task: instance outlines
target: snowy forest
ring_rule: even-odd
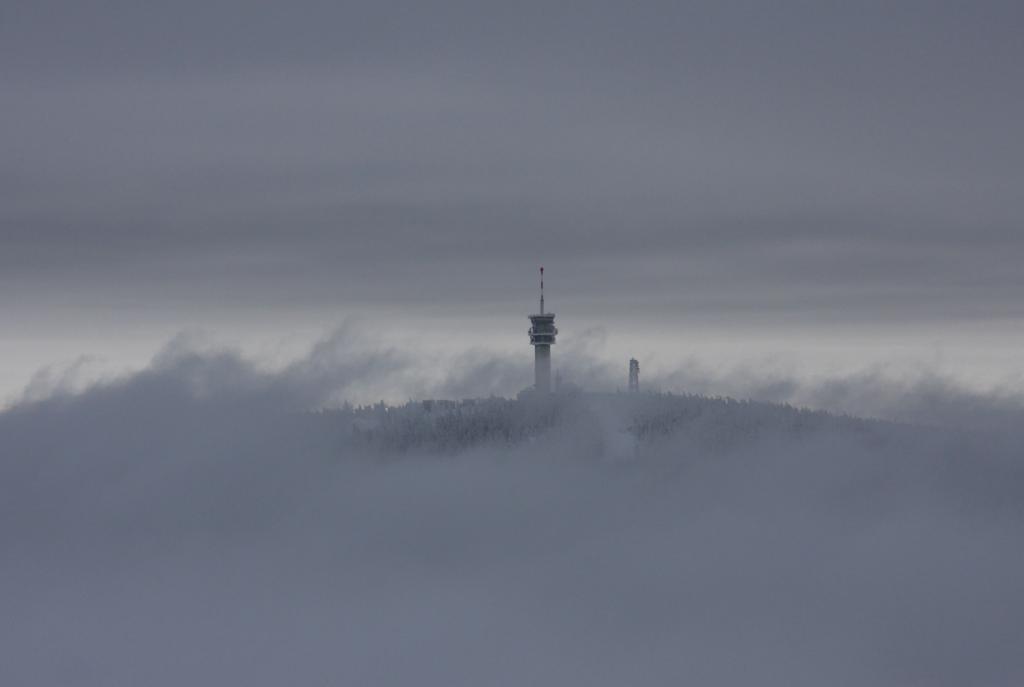
[[[614,437],[620,444],[624,439],[636,447],[681,438],[705,450],[725,450],[769,436],[801,437],[826,432],[863,437],[896,433],[902,426],[890,422],[843,416],[781,404],[688,394],[658,393],[597,393],[578,392],[540,397],[525,396],[517,400],[495,397],[477,399],[411,401],[395,407],[384,403],[320,411],[312,416],[340,431],[348,431],[357,445],[375,447],[381,450],[455,452],[479,445],[506,446],[542,439],[546,433],[563,426],[590,429],[580,435],[597,442]]]

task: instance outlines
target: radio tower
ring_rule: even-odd
[[[544,268],[540,267],[540,312],[528,316],[532,325],[528,332],[530,339],[530,344],[534,346],[535,354],[535,383],[534,388],[536,392],[546,394],[551,392],[551,345],[555,344],[555,339],[558,332],[554,325],[555,313],[545,313],[544,306],[543,278]]]

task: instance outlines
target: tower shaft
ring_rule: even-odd
[[[549,393],[551,390],[551,350],[550,345],[535,345],[535,390],[541,393]]]

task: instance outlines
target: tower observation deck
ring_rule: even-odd
[[[539,393],[551,393],[551,347],[554,343],[558,332],[554,324],[555,313],[545,313],[544,301],[543,282],[544,267],[540,267],[540,312],[528,316],[532,325],[528,331],[530,342],[535,351],[535,379],[534,390]]]

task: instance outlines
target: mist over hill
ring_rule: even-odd
[[[867,420],[778,404],[690,394],[579,393],[533,403],[502,398],[346,406],[338,399],[417,369],[403,351],[363,351],[343,338],[325,341],[300,360],[270,372],[229,351],[204,351],[173,343],[144,371],[81,389],[39,388],[0,415],[0,594],[2,602],[0,681],[6,684],[330,684],[509,685],[536,684],[1011,685],[1024,676],[1021,639],[1024,509],[1023,436],[1015,407],[996,397],[970,404],[952,388],[930,424]],[[962,426],[945,420],[957,405],[972,409]],[[504,374],[497,358],[480,367]]]

